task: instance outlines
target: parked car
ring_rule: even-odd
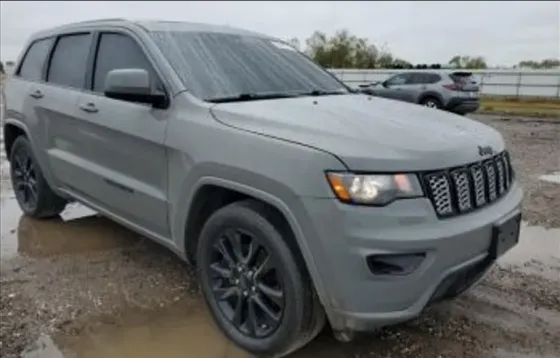
[[[433,70],[435,71],[409,72],[405,72],[394,75],[384,81],[361,86],[361,92],[385,98],[414,103],[433,108],[444,109],[459,114],[466,114],[476,111],[479,107],[479,87],[473,77],[471,72],[461,71],[457,71],[449,72],[441,70]]]
[[[280,357],[299,348],[314,338],[328,320],[339,340],[350,340],[356,331],[369,331],[417,317],[429,303],[456,296],[475,283],[499,257],[518,242],[522,194],[501,134],[482,123],[441,111],[355,93],[332,75],[281,40],[229,27],[173,22],[133,22],[115,19],[77,23],[37,33],[31,38],[6,89],[5,149],[11,162],[11,178],[18,203],[25,214],[42,220],[58,215],[69,201],[79,202],[173,250],[179,257],[196,265],[203,296],[216,323],[233,342],[254,354]]]

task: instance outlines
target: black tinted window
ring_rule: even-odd
[[[19,71],[19,74],[22,78],[33,81],[38,81],[42,79],[42,72],[45,61],[48,55],[49,50],[54,40],[53,38],[49,38],[34,42],[29,49],[26,54]]]
[[[412,75],[410,74],[399,74],[389,79],[387,82],[390,85],[397,85],[410,84],[412,77]]]
[[[60,37],[55,47],[54,52],[51,58],[48,75],[48,82],[54,83],[80,89],[84,87],[88,56],[91,43],[91,34],[80,34],[78,35],[69,35]]]
[[[432,84],[437,82],[441,79],[439,75],[438,74],[430,73],[414,73],[412,83],[417,84]]]
[[[96,92],[103,92],[104,85],[106,76],[109,71],[116,69],[123,69],[127,68],[146,69],[151,76],[155,80],[156,76],[144,53],[137,43],[130,37],[125,35],[113,33],[105,33],[100,36],[95,65],[93,83],[93,90]]]

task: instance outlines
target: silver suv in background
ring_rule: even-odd
[[[476,111],[479,107],[479,87],[473,77],[471,72],[461,71],[455,71],[451,72],[440,70],[442,71],[413,71],[401,73],[392,76],[386,80],[381,82],[360,86],[360,90],[364,93],[386,98],[420,104],[429,107],[447,110],[459,114],[466,114]]]
[[[137,22],[116,19],[72,24],[38,33],[31,38],[6,89],[5,149],[10,159],[11,178],[18,203],[26,215],[43,220],[58,215],[69,201],[79,202],[173,250],[180,257],[195,264],[201,289],[215,322],[232,341],[254,354],[279,357],[298,349],[315,337],[328,320],[339,340],[350,340],[354,331],[369,331],[416,317],[432,302],[457,296],[477,281],[499,256],[518,243],[522,191],[516,179],[501,133],[477,121],[411,104],[357,94],[297,50],[278,39],[229,27],[163,21]]]

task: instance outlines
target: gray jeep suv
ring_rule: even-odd
[[[476,111],[479,107],[479,86],[474,80],[471,72],[464,71],[428,70],[422,71],[412,71],[396,74],[381,82],[360,86],[363,93],[396,100],[420,104],[428,107],[441,109],[460,114],[466,114]]]
[[[176,22],[133,22],[115,19],[67,25],[33,35],[6,90],[5,149],[11,161],[11,176],[17,199],[25,214],[39,219],[58,215],[69,200],[79,202],[160,243],[196,265],[203,295],[218,326],[238,345],[256,354],[279,357],[299,348],[314,338],[328,320],[339,340],[350,340],[356,331],[367,331],[413,318],[431,303],[458,295],[480,278],[498,257],[517,243],[522,195],[500,133],[473,120],[419,106],[357,94],[312,61],[283,42],[270,37],[233,28]]]

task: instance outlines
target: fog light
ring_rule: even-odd
[[[371,255],[366,258],[368,267],[374,275],[397,275],[401,276],[408,275],[415,271],[421,264],[426,257],[426,253],[416,253],[412,254],[397,254],[375,255]]]

